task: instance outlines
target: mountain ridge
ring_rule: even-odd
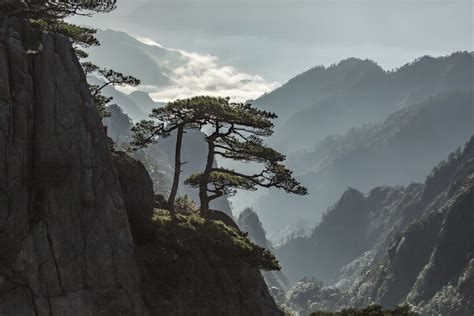
[[[334,135],[326,138],[309,153],[295,154],[290,157],[288,165],[299,174],[298,179],[310,188],[310,195],[302,198],[283,197],[276,192],[269,192],[257,201],[255,207],[263,221],[267,230],[273,232],[279,228],[278,222],[289,223],[294,217],[285,210],[297,207],[302,218],[317,222],[322,211],[333,205],[347,187],[354,187],[364,191],[380,185],[406,185],[412,182],[420,182],[430,170],[430,167],[454,150],[468,137],[474,132],[474,99],[472,91],[456,91],[428,99],[424,102],[407,107],[391,114],[383,121],[362,127],[353,128],[343,135]],[[281,217],[285,220],[278,221]]]
[[[474,135],[462,149],[450,154],[447,160],[438,164],[426,178],[424,184],[412,184],[406,187],[381,187],[372,189],[366,196],[354,189],[347,190],[336,205],[326,213],[325,218],[314,230],[311,237],[295,239],[276,249],[284,270],[288,272],[289,264],[304,254],[306,265],[305,271],[308,276],[322,277],[327,285],[312,293],[309,279],[301,281],[287,292],[287,304],[298,310],[309,312],[318,309],[331,309],[347,307],[363,307],[373,303],[389,306],[409,303],[423,315],[470,315],[474,310],[474,304],[468,283],[474,280],[472,267],[474,244],[472,240],[474,218],[472,212],[474,201]],[[350,214],[355,212],[367,214],[364,218],[358,218],[362,225],[358,225]],[[330,298],[320,299],[323,291],[335,294]],[[297,297],[306,295],[311,296],[306,302],[296,301]]]

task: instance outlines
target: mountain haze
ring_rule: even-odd
[[[410,105],[421,102],[430,97],[454,90],[468,90],[473,88],[474,58],[473,53],[459,52],[448,56],[436,58],[425,56],[392,71],[385,71],[373,61],[350,58],[329,67],[316,67],[297,76],[276,90],[255,100],[254,104],[267,110],[274,111],[279,114],[280,120],[273,142],[283,149],[292,151],[313,146],[327,135],[344,132],[350,128],[384,119],[388,114]]]
[[[310,188],[310,195],[302,198],[284,196],[273,190],[260,198],[254,204],[268,232],[273,234],[299,219],[317,222],[322,211],[334,203],[346,188],[351,186],[366,190],[378,185],[406,185],[413,181],[421,181],[432,165],[457,148],[473,131],[474,103],[472,94],[474,66],[474,56],[470,53],[456,53],[442,58],[423,57],[393,72],[385,72],[373,62],[366,60],[349,59],[329,68],[315,68],[289,81],[286,85],[254,102],[267,110],[275,109],[284,113],[277,123],[277,132],[269,141],[289,154],[289,165],[297,172],[299,180]],[[286,210],[297,207],[298,211],[296,218]]]
[[[411,304],[424,315],[470,315],[474,310],[472,286],[473,278],[473,244],[472,239],[474,219],[472,211],[474,203],[474,137],[471,138],[463,149],[450,154],[448,158],[433,169],[423,184],[414,184],[404,187],[380,187],[373,189],[366,195],[355,189],[346,191],[333,208],[329,209],[320,223],[309,237],[293,239],[275,250],[285,271],[292,281],[303,276],[314,276],[325,281],[327,287],[317,291],[333,293],[332,297],[323,299],[304,289],[307,280],[302,281],[289,291],[292,295],[287,303],[294,306],[296,302],[291,300],[297,293],[308,298],[305,302],[297,304],[296,308],[308,312],[318,308],[362,307],[374,303],[390,306],[407,303]]]

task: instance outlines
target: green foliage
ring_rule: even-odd
[[[180,196],[176,199],[174,203],[175,211],[181,213],[196,213],[200,210],[199,209],[197,205],[189,196],[185,194],[184,196]]]
[[[89,85],[90,90],[98,112],[101,118],[109,117],[110,113],[107,111],[107,107],[113,99],[113,97],[108,97],[102,94],[102,90],[106,87],[110,85],[115,86],[123,86],[127,85],[132,86],[137,86],[140,84],[140,80],[134,77],[129,75],[125,75],[116,71],[104,68],[100,68],[92,63],[88,62],[83,63],[84,72],[88,75],[92,74],[96,74],[99,78],[105,81],[102,85]]]
[[[116,8],[116,0],[26,0],[18,7],[5,7],[0,5],[0,9],[6,12],[7,15],[16,15],[29,18],[31,24],[43,31],[52,32],[64,35],[71,39],[75,52],[78,57],[83,59],[89,56],[83,49],[92,46],[98,46],[100,43],[95,36],[96,30],[92,28],[72,24],[64,21],[64,19],[75,15],[88,16],[97,13],[108,13]],[[95,73],[106,82],[102,86],[90,85],[90,89],[98,112],[102,118],[110,116],[110,114],[106,109],[107,105],[111,102],[112,98],[105,96],[101,93],[102,89],[109,85],[125,86],[124,85],[136,86],[140,84],[140,80],[128,75],[125,75],[109,69],[101,68],[89,62],[83,62],[84,74],[89,75]]]
[[[285,316],[293,316],[293,315],[290,310],[286,307],[285,306],[281,306],[279,307],[281,311],[284,315]]]
[[[96,46],[101,45],[95,36],[97,30],[87,27],[80,26],[73,24],[60,20],[56,20],[50,21],[43,19],[35,20],[31,18],[30,22],[35,25],[39,26],[42,30],[55,33],[58,33],[68,37],[73,41],[75,45],[86,48],[92,46]]]
[[[156,143],[159,137],[168,137],[174,131],[180,127],[184,127],[186,129],[198,128],[202,127],[205,123],[194,107],[189,104],[188,100],[179,100],[169,103],[163,107],[153,109],[149,116],[151,120],[143,120],[135,124],[135,125],[132,129],[134,141],[131,144],[137,148],[143,148]]]
[[[109,69],[103,68],[98,70],[98,72],[102,78],[106,81],[103,86],[98,90],[100,90],[106,86],[108,85],[121,86],[133,86],[133,87],[137,86],[141,83],[140,80],[134,77],[129,75],[125,75],[119,72]]]
[[[307,190],[294,178],[291,171],[282,164],[286,157],[265,144],[262,137],[272,136],[274,126],[272,120],[277,117],[274,113],[263,111],[253,107],[249,104],[229,102],[229,98],[198,96],[192,98],[174,101],[164,107],[153,109],[149,120],[143,120],[139,122],[132,128],[134,140],[131,144],[137,148],[142,148],[157,142],[159,137],[167,137],[175,130],[207,127],[211,128],[211,132],[206,138],[209,150],[205,170],[190,176],[184,183],[200,189],[201,207],[202,212],[206,212],[210,201],[225,195],[233,195],[237,189],[250,190],[255,190],[259,187],[274,187],[283,189],[287,192],[302,195],[307,194]],[[262,163],[265,169],[259,174],[250,175],[223,168],[214,168],[214,160],[216,155],[229,159],[246,162]],[[177,141],[175,171],[179,170],[175,179],[179,178],[180,159],[179,159],[182,134],[178,134]]]
[[[186,129],[195,128],[200,128],[202,125],[194,114],[193,109],[186,108],[182,106],[182,100],[169,103],[169,104],[162,108],[155,108],[149,116],[151,120],[143,120],[137,123],[132,127],[133,137],[133,142],[130,144],[137,150],[146,147],[157,142],[159,137],[169,137],[173,131],[176,131],[176,142],[173,183],[168,200],[168,209],[173,210],[175,206],[175,198],[178,191],[179,182],[181,171],[181,149],[183,137]]]
[[[225,152],[219,154],[225,158],[236,160],[259,162],[263,163],[268,162],[275,163],[280,162],[285,160],[285,156],[272,148],[265,145],[262,138],[256,137],[255,135],[251,135],[246,137],[245,141],[241,141],[236,137],[229,136],[223,139],[221,139],[217,142],[218,146],[224,148],[229,147],[233,149],[225,149]]]
[[[208,181],[214,189],[212,190],[217,190],[221,191],[225,195],[230,196],[236,193],[236,189],[251,190],[256,190],[256,187],[252,181],[244,177],[237,174],[235,175],[226,172],[214,171],[210,175]],[[190,176],[185,180],[185,184],[195,187],[198,187],[202,179],[203,173],[195,173]]]
[[[383,309],[383,307],[379,305],[371,305],[367,307],[362,309],[357,309],[351,308],[342,310],[338,312],[328,312],[320,311],[312,313],[311,312],[311,316],[415,316],[420,314],[412,312],[410,306],[407,305],[396,307],[392,309]]]
[[[107,109],[108,104],[113,100],[113,97],[107,97],[100,93],[94,93],[92,95],[95,105],[100,117],[103,118],[110,117],[111,115],[109,111]],[[90,88],[93,93],[95,89],[96,89],[96,86],[90,84]]]
[[[206,248],[212,248],[230,260],[240,259],[255,267],[265,270],[281,270],[277,260],[269,251],[250,242],[246,234],[242,233],[238,228],[226,224],[221,220],[205,218],[198,213],[183,213],[177,212],[173,217],[168,210],[156,209],[153,215],[152,219],[155,226],[155,237],[165,249],[172,249],[185,252],[205,245]]]
[[[42,18],[54,21],[55,20],[61,20],[74,15],[90,16],[96,13],[108,13],[116,8],[116,0],[25,0],[27,7],[22,10],[27,12],[30,16]]]

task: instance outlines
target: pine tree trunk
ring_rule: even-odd
[[[205,169],[200,180],[199,191],[200,202],[201,204],[200,208],[203,215],[206,215],[209,211],[209,198],[207,194],[207,191],[209,179],[211,172],[212,167],[213,169],[214,157],[214,152],[215,150],[214,141],[212,138],[208,140],[208,153],[206,165]]]
[[[174,204],[176,197],[178,189],[180,177],[181,169],[181,154],[182,140],[184,132],[184,126],[180,126],[177,131],[177,135],[175,153],[175,164],[173,182],[170,194],[168,200],[168,208],[170,212],[174,212]]]

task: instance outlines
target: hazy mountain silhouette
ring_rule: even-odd
[[[351,306],[360,307],[375,303],[387,306],[409,303],[424,315],[471,315],[474,310],[472,284],[474,277],[474,243],[471,237],[474,233],[472,206],[474,202],[474,136],[464,147],[450,154],[447,159],[434,168],[423,184],[414,184],[404,187],[377,187],[365,195],[353,188],[346,191],[333,208],[329,209],[310,237],[292,239],[276,250],[284,270],[293,282],[303,276],[315,276],[342,291],[328,301],[329,305],[343,307]],[[308,298],[304,304],[310,309],[313,302]],[[299,288],[300,295],[304,295],[305,289]]]
[[[373,61],[350,58],[330,67],[316,67],[297,76],[278,89],[254,101],[255,105],[277,113],[280,117],[278,127],[273,142],[283,149],[291,151],[312,146],[319,140],[330,134],[343,132],[352,127],[383,119],[390,113],[409,105],[420,102],[429,97],[457,89],[473,89],[474,58],[471,53],[459,52],[446,57],[436,58],[424,56],[393,71],[385,71]]]
[[[317,221],[322,211],[334,203],[346,188],[350,186],[363,190],[382,185],[405,185],[413,181],[421,181],[433,165],[459,146],[468,137],[474,132],[474,107],[472,91],[459,91],[449,93],[403,109],[392,114],[382,122],[352,129],[345,134],[328,136],[311,151],[294,155],[290,160],[290,165],[300,172],[299,180],[310,188],[310,195],[302,198],[282,195],[274,190],[260,199],[255,206],[267,230],[274,231],[295,220],[295,215]]]

